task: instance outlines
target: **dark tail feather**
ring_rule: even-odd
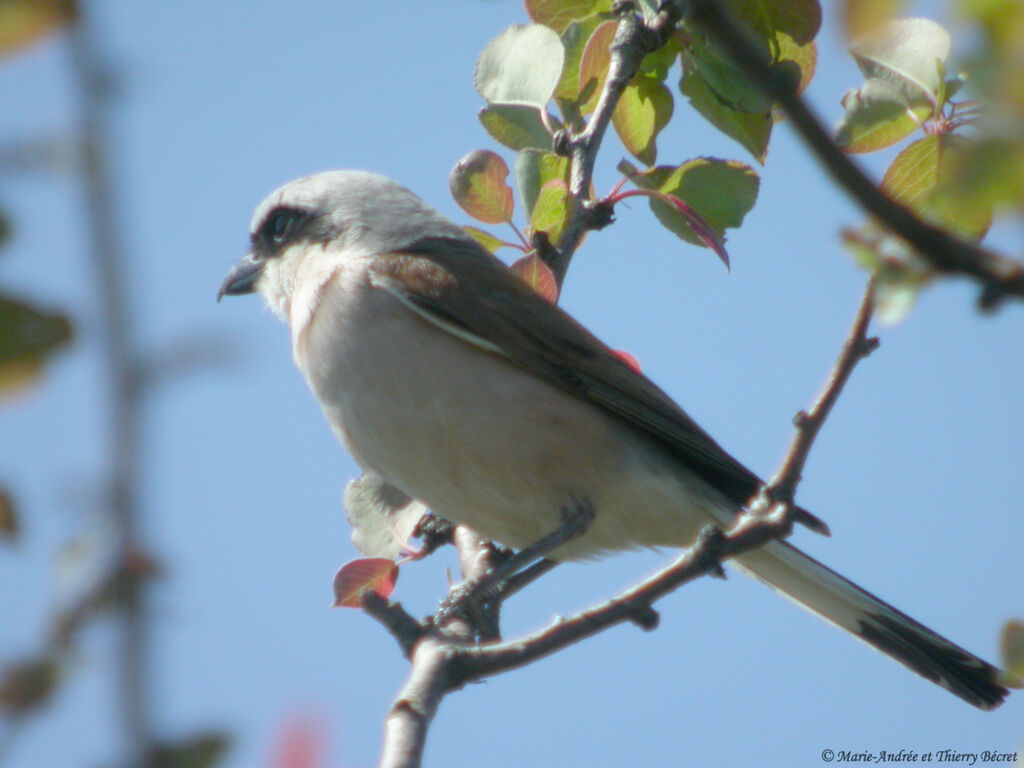
[[[735,564],[825,620],[849,632],[923,676],[973,705],[986,710],[996,708],[1008,694],[1007,686],[1020,687],[1019,681],[942,637],[785,542],[772,542],[737,559]]]

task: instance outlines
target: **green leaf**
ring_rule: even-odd
[[[568,186],[564,180],[556,178],[547,182],[541,187],[534,206],[530,221],[530,227],[535,232],[541,231],[546,232],[551,243],[557,247],[559,243],[570,213],[570,197]]]
[[[687,27],[684,35],[678,38],[683,44],[683,75],[679,84],[681,92],[689,98],[693,106],[715,126],[742,144],[760,162],[764,163],[773,122],[773,102],[748,80],[727,55],[700,31]],[[798,92],[802,91],[813,77],[818,53],[813,40],[821,25],[821,9],[817,0],[723,0],[734,14],[749,27],[749,41],[787,77],[791,79]]]
[[[486,150],[476,150],[463,157],[452,170],[449,179],[449,187],[454,199],[468,214],[481,221],[488,223],[506,223],[511,221],[514,205],[513,192],[504,179],[508,178],[509,170],[503,159],[493,152]]]
[[[568,160],[554,153],[527,149],[518,153],[514,164],[516,183],[526,219],[532,219],[536,203],[541,187],[548,182],[555,179],[567,180]]]
[[[0,55],[4,55],[33,43],[42,37],[74,22],[77,17],[76,4],[71,0],[2,0],[0,4]]]
[[[614,0],[525,0],[525,10],[532,21],[549,27],[559,34],[563,33],[572,22],[577,21],[596,13],[610,11]]]
[[[787,35],[800,45],[812,42],[820,28],[822,16],[819,0],[727,0],[727,5],[735,16],[749,25],[752,30],[768,40],[780,33]]]
[[[817,62],[817,48],[814,41],[798,45],[789,35],[780,32],[778,36],[779,48],[779,61],[785,66],[790,63],[799,69],[799,78],[797,88],[797,94],[803,93],[813,77]]]
[[[493,254],[502,247],[510,244],[484,230],[468,225],[463,225],[462,229],[488,251]]]
[[[10,237],[11,229],[9,221],[3,211],[0,211],[0,245],[3,245],[6,240]]]
[[[657,135],[668,123],[673,113],[673,101],[670,91],[658,80],[646,77],[635,77],[625,88],[613,114],[612,120],[617,134],[625,147],[632,155],[647,165],[653,165],[657,157],[656,140]]]
[[[20,388],[34,380],[41,372],[45,359],[71,340],[72,333],[71,323],[65,316],[42,311],[20,301],[0,295],[0,394]]]
[[[651,189],[680,198],[696,211],[713,230],[721,236],[726,228],[738,228],[756,200],[759,184],[758,176],[750,167],[737,161],[727,161],[709,158],[696,158],[677,167],[659,166],[639,174],[627,163],[620,164],[619,169],[641,189]],[[689,226],[685,216],[667,203],[652,198],[649,205],[662,224],[680,238],[696,245],[704,244]]]
[[[393,559],[402,551],[411,549],[409,543],[420,520],[427,512],[427,508],[421,503],[412,499],[373,473],[366,473],[348,482],[343,493],[343,504],[347,518],[352,527],[351,538],[354,545],[363,555]]]
[[[812,78],[817,63],[817,50],[813,41],[820,28],[822,15],[819,0],[725,0],[736,17],[745,22],[754,34],[756,40],[765,46],[771,62],[796,83],[798,94],[804,90]]]
[[[539,24],[510,26],[487,45],[478,58],[474,78],[475,89],[489,103],[532,105],[540,109],[546,108],[560,79],[564,58],[564,50],[559,36],[549,27]]]
[[[773,125],[771,112],[751,113],[739,111],[722,102],[709,87],[701,75],[694,70],[684,66],[683,75],[679,83],[680,92],[688,98],[691,105],[713,125],[725,134],[738,142],[754,156],[762,164],[766,156]]]
[[[934,188],[938,179],[941,141],[939,136],[929,136],[914,142],[899,153],[885,173],[881,186],[882,190],[896,201],[911,207],[929,194]]]
[[[682,50],[682,46],[676,37],[672,37],[666,43],[656,50],[644,56],[638,70],[639,75],[655,78],[662,81],[666,79],[670,69],[676,62]]]
[[[581,114],[589,114],[595,108],[606,78],[610,62],[610,46],[614,38],[617,27],[617,21],[607,21],[598,26],[591,35],[588,40],[580,60],[578,81],[579,107]]]
[[[490,104],[480,110],[478,115],[481,123],[490,135],[497,141],[505,146],[517,151],[522,149],[531,148],[551,150],[552,137],[543,123],[540,112],[536,107],[531,106],[507,104]]]
[[[845,112],[836,130],[836,142],[848,152],[855,153],[871,152],[891,145],[905,138],[920,128],[921,124],[932,112],[931,105],[919,98],[915,106],[911,109],[902,93],[886,81],[871,77],[859,88],[848,91],[841,101]]]
[[[944,64],[949,55],[951,43],[950,35],[943,27],[929,19],[916,18],[894,20],[877,27],[855,40],[849,49],[865,77],[885,80],[898,89],[909,102],[913,102],[923,94],[935,99],[943,82]]]
[[[940,134],[925,137],[909,145],[895,158],[883,177],[881,189],[894,200],[907,206],[929,221],[947,230],[974,238],[981,238],[987,231],[992,221],[992,208],[983,200],[971,200],[955,194],[955,170],[958,159],[974,145],[970,139],[954,134]]]
[[[684,55],[684,71],[697,73],[718,100],[723,104],[739,112],[765,114],[769,114],[772,103],[732,62],[729,56],[719,50],[717,45],[694,38],[691,42],[689,49]]]
[[[605,15],[595,14],[573,21],[565,27],[561,37],[565,53],[563,69],[560,80],[555,92],[558,99],[575,102],[580,92],[580,63],[588,42],[596,29],[608,20]]]
[[[950,176],[947,189],[949,193],[994,209],[1013,207],[1019,208],[1024,200],[1024,137],[992,136],[983,136],[965,147],[962,153],[953,157],[950,163]]]

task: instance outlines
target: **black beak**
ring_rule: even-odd
[[[217,297],[218,303],[224,295],[239,295],[250,294],[256,291],[255,285],[262,273],[265,263],[263,259],[258,259],[250,252],[237,263],[229,272],[219,290]]]

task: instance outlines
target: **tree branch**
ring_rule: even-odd
[[[472,680],[517,668],[558,651],[576,642],[620,623],[631,621],[650,631],[658,625],[658,615],[651,606],[654,601],[683,585],[705,574],[721,575],[721,561],[758,547],[770,540],[787,535],[791,527],[788,517],[751,516],[745,513],[725,535],[717,528],[709,527],[702,531],[696,542],[669,566],[631,589],[599,606],[585,610],[566,620],[558,620],[547,628],[519,640],[495,645],[459,648],[454,662],[456,671],[451,683],[453,688]]]
[[[416,645],[412,658],[410,675],[398,695],[385,721],[383,747],[379,768],[411,768],[421,764],[429,726],[446,691],[450,689],[449,682],[450,661],[452,646],[441,637],[434,635],[425,638]]]
[[[363,599],[364,610],[383,624],[398,641],[405,655],[411,659],[410,674],[395,700],[385,722],[382,754],[379,764],[380,768],[413,768],[420,765],[430,724],[446,692],[453,688],[451,670],[454,650],[472,642],[477,635],[487,636],[486,629],[480,629],[461,617],[456,617],[441,627],[434,627],[430,619],[418,624],[399,606],[367,593]],[[460,567],[464,581],[478,579],[494,568],[495,546],[464,526],[458,525],[454,531],[454,543],[459,553]],[[497,605],[493,614],[483,617],[487,626],[497,626]]]
[[[676,4],[666,3],[648,24],[637,14],[632,3],[624,2],[615,6],[619,17],[617,30],[610,48],[610,64],[603,88],[591,118],[582,131],[576,134],[563,134],[555,140],[556,150],[570,158],[569,190],[572,209],[561,240],[561,246],[552,253],[548,265],[554,273],[560,287],[563,282],[572,258],[587,231],[599,227],[601,212],[595,213],[589,199],[595,161],[603,138],[622,93],[629,82],[637,73],[644,56],[660,48],[671,36],[682,14]]]
[[[689,0],[690,20],[704,29],[728,54],[755,86],[776,102],[789,118],[796,130],[833,179],[869,213],[913,247],[917,253],[938,271],[972,277],[984,286],[979,301],[982,309],[993,309],[1006,295],[1024,299],[1024,265],[976,244],[966,241],[923,221],[907,208],[889,199],[833,140],[830,134],[796,91],[795,83],[769,61],[762,50],[750,42],[748,33],[721,2],[714,0]]]
[[[873,312],[875,279],[871,277],[867,284],[856,317],[822,391],[809,411],[800,411],[795,418],[796,432],[786,457],[777,473],[764,488],[769,500],[791,502],[814,441],[857,363],[876,349],[879,343],[877,337],[868,338],[866,334]]]
[[[139,367],[129,314],[124,260],[108,151],[110,146],[104,111],[110,94],[109,73],[102,67],[85,18],[81,18],[73,25],[70,39],[73,69],[80,103],[84,193],[89,239],[105,359],[104,370],[110,431],[110,521],[115,532],[120,562],[126,577],[120,603],[120,650],[117,655],[119,704],[132,766],[152,765],[154,747],[147,676],[148,630],[144,600],[145,582],[130,566],[132,559],[144,553],[139,529],[138,494],[141,393],[138,376]]]
[[[383,625],[396,640],[401,648],[404,656],[411,659],[417,642],[426,634],[426,628],[412,617],[399,603],[390,601],[371,590],[367,590],[362,597],[361,607],[369,615]]]

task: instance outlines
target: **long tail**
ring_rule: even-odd
[[[827,621],[847,631],[926,678],[981,709],[992,709],[1000,705],[1008,693],[1006,685],[1013,684],[1012,677],[942,637],[785,542],[775,541],[732,561],[740,569],[761,580]]]

